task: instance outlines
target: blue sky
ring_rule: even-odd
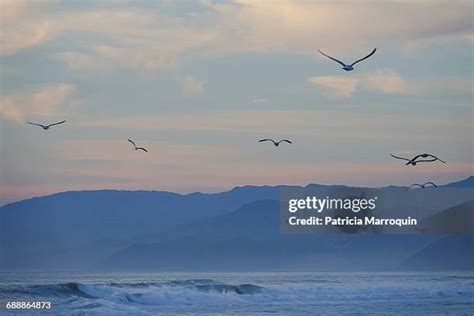
[[[225,190],[237,185],[329,183],[376,186],[424,181],[447,182],[473,175],[473,27],[471,2],[404,1],[382,2],[362,1],[340,2],[312,1],[101,1],[2,1],[0,142],[1,146],[0,203],[59,191],[106,188],[129,189],[161,189],[181,192]],[[447,160],[447,164],[428,164],[410,168],[390,158],[390,153],[410,156],[419,152],[432,152]],[[349,73],[316,52],[320,49],[350,63],[376,47],[376,54]],[[257,141],[261,137],[290,138],[295,144],[277,149]],[[51,122],[63,119],[69,122],[47,132],[25,124],[25,121]],[[150,149],[149,155],[131,151],[126,138],[131,138]]]

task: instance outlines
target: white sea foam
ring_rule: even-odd
[[[243,274],[221,275],[226,282],[209,279],[198,279],[180,278],[161,280],[154,275],[144,275],[140,280],[123,278],[118,275],[94,278],[88,277],[79,282],[48,284],[24,284],[20,286],[9,286],[8,293],[0,294],[0,299],[10,296],[27,299],[40,298],[52,301],[56,312],[61,313],[110,315],[125,314],[208,314],[216,311],[252,314],[259,314],[266,312],[285,314],[291,310],[306,313],[338,314],[363,312],[370,308],[375,312],[386,312],[387,305],[394,311],[403,314],[409,313],[416,314],[429,311],[437,313],[465,313],[474,308],[474,275],[384,274],[248,274]],[[251,285],[241,282],[253,281]],[[419,309],[421,301],[424,310]]]

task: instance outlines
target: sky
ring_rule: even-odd
[[[118,1],[1,0],[0,72],[1,87],[0,128],[0,204],[35,196],[70,190],[113,189],[219,192],[243,185],[307,184],[312,183],[369,186],[408,185],[414,182],[431,181],[441,184],[473,176],[473,5],[471,1],[253,1],[245,0],[223,1],[200,0],[192,1]],[[391,153],[409,157],[421,152],[433,153],[448,162],[409,166],[390,157]],[[369,53],[374,48],[378,48],[374,56],[356,65],[354,72],[345,72],[337,64],[317,53],[318,48],[349,63]],[[267,138],[291,138],[293,145],[283,144],[278,148],[257,140]],[[51,123],[65,119],[67,123],[45,131],[24,122]],[[127,137],[149,149],[149,154],[133,151]]]

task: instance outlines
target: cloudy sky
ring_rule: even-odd
[[[324,183],[372,186],[403,185],[426,180],[442,183],[459,180],[473,174],[473,9],[471,1],[252,1],[248,0],[218,1],[47,1],[1,0],[0,204],[32,196],[70,190],[113,188],[216,192],[240,185]],[[433,152],[449,162],[445,165],[437,163],[408,167],[389,157],[390,153],[409,156],[419,152]],[[316,52],[320,49],[349,62],[365,55],[376,47],[376,54],[349,73]],[[290,138],[295,144],[277,148],[256,142],[261,137]],[[28,125],[24,121],[51,122],[63,119],[68,123],[47,131]],[[150,153],[132,152],[126,138],[131,138],[150,149]]]

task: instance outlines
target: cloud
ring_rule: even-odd
[[[41,13],[45,11],[48,6],[55,2],[53,1],[44,1],[30,2],[19,0],[0,0],[2,34],[0,37],[0,56],[8,56],[24,49],[39,45],[55,37],[55,24],[51,21],[37,18]]]
[[[32,92],[21,93],[17,93],[9,95],[1,95],[1,102],[0,113],[7,119],[19,122],[24,121],[26,117],[39,116],[56,116],[62,113],[62,108],[66,106],[66,102],[70,101],[76,93],[76,88],[72,85],[61,83],[47,86]]]
[[[402,78],[399,74],[392,70],[388,69],[378,70],[374,72],[369,74],[364,80],[364,85],[369,88],[388,94],[410,94],[414,92],[410,88],[405,79]]]
[[[53,24],[48,22],[42,22],[38,23],[33,23],[25,25],[20,26],[12,32],[5,30],[0,42],[1,49],[0,52],[0,56],[6,56],[11,55],[23,49],[32,47],[40,44],[52,37]]]
[[[311,85],[322,87],[326,94],[329,96],[345,98],[348,98],[352,97],[356,90],[360,80],[354,77],[334,76],[314,76],[308,79],[308,81]]]
[[[76,70],[95,69],[100,66],[97,60],[93,57],[87,54],[76,52],[65,52],[61,53],[57,53],[55,57],[60,60],[64,61],[67,66],[70,70]]]
[[[125,68],[130,69],[144,73],[148,73],[161,70],[175,66],[177,62],[176,56],[160,51],[164,49],[156,49],[150,46],[146,49],[138,49],[121,46],[100,45],[92,47],[85,53],[71,51],[59,53],[54,56],[64,62],[70,70],[83,71],[98,70],[108,70],[116,68]]]
[[[251,101],[255,104],[261,105],[259,104],[266,104],[270,102],[270,99],[266,98],[256,98]]]
[[[226,4],[212,2],[208,4],[218,12],[219,26],[222,36],[222,47],[232,50],[237,49],[248,51],[287,51],[308,53],[320,48],[330,48],[335,53],[341,53],[349,48],[354,49],[373,43],[379,45],[384,42],[406,43],[426,39],[449,36],[463,37],[472,31],[472,5],[467,1],[454,4],[422,1],[381,3],[370,1],[351,1],[337,2],[297,0],[293,1],[266,1],[236,0]]]
[[[154,72],[176,66],[179,59],[183,58],[193,50],[198,50],[213,38],[215,31],[188,25],[182,20],[138,10],[131,8],[118,8],[114,10],[98,11],[89,10],[67,14],[57,19],[63,34],[74,34],[78,32],[96,35],[102,39],[100,41],[92,39],[88,46],[82,47],[80,51],[67,51],[58,53],[54,56],[64,62],[72,70],[88,71],[96,69],[102,70],[118,68],[125,68],[145,73]]]
[[[198,133],[208,133],[216,135],[240,135],[245,138],[249,137],[253,139],[257,135],[264,135],[270,131],[277,131],[286,137],[315,137],[323,139],[331,139],[383,141],[390,140],[430,142],[462,142],[465,140],[455,135],[468,135],[473,125],[467,116],[464,120],[448,121],[442,118],[435,118],[422,115],[398,115],[393,113],[385,114],[336,111],[285,111],[254,110],[250,111],[243,111],[182,114],[184,113],[161,115],[157,117],[128,117],[106,120],[94,120],[78,123],[87,128],[110,129],[126,129],[132,131],[141,131],[153,134],[163,131],[178,131],[187,135],[196,142],[202,141],[193,137]],[[423,133],[419,131],[431,130],[431,133]]]
[[[420,93],[422,89],[421,86],[416,87],[416,85],[409,84],[402,76],[393,70],[389,69],[381,69],[374,72],[363,75],[345,76],[314,76],[309,78],[308,81],[311,85],[322,88],[324,93],[329,97],[342,98],[350,98],[360,89],[368,91],[376,91],[388,94],[400,94],[402,95]]]
[[[470,34],[466,35],[467,40],[470,42],[472,43],[470,44],[474,44],[474,34]]]
[[[361,2],[284,1],[260,1],[238,0],[223,2],[200,1],[195,4],[202,7],[197,14],[181,16],[173,15],[174,10],[152,10],[135,2],[116,2],[107,10],[91,6],[73,10],[63,7],[59,10],[48,10],[53,2],[22,2],[2,0],[2,18],[8,22],[2,23],[2,55],[10,55],[27,48],[39,45],[51,39],[65,40],[79,34],[88,36],[88,42],[78,41],[76,48],[55,53],[57,58],[65,62],[71,70],[84,70],[118,68],[124,67],[142,72],[154,72],[177,65],[183,59],[246,52],[266,52],[283,51],[309,54],[320,48],[327,48],[336,54],[353,50],[382,45],[387,42],[404,45],[427,39],[455,37],[465,41],[472,37],[472,5],[468,2],[445,3],[420,1],[383,3]],[[175,5],[171,2],[167,7]]]
[[[181,81],[183,92],[186,94],[191,96],[196,95],[202,95],[204,92],[204,82],[190,75],[188,75]]]
[[[19,1],[12,0],[8,1],[6,0],[2,0],[4,1],[0,1],[0,7],[2,11],[1,15],[2,19],[2,23],[9,24],[16,22],[16,21],[25,16],[28,10],[26,1],[17,0]]]
[[[435,78],[427,82],[422,86],[425,91],[449,91],[457,93],[466,94],[470,94],[470,95],[474,94],[474,87],[472,77],[467,77],[467,78],[448,76],[441,77]]]
[[[26,0],[0,0],[1,15],[2,21],[2,26],[12,26],[16,23],[18,23],[27,18],[37,16],[50,6],[58,2],[57,0],[28,1]]]

